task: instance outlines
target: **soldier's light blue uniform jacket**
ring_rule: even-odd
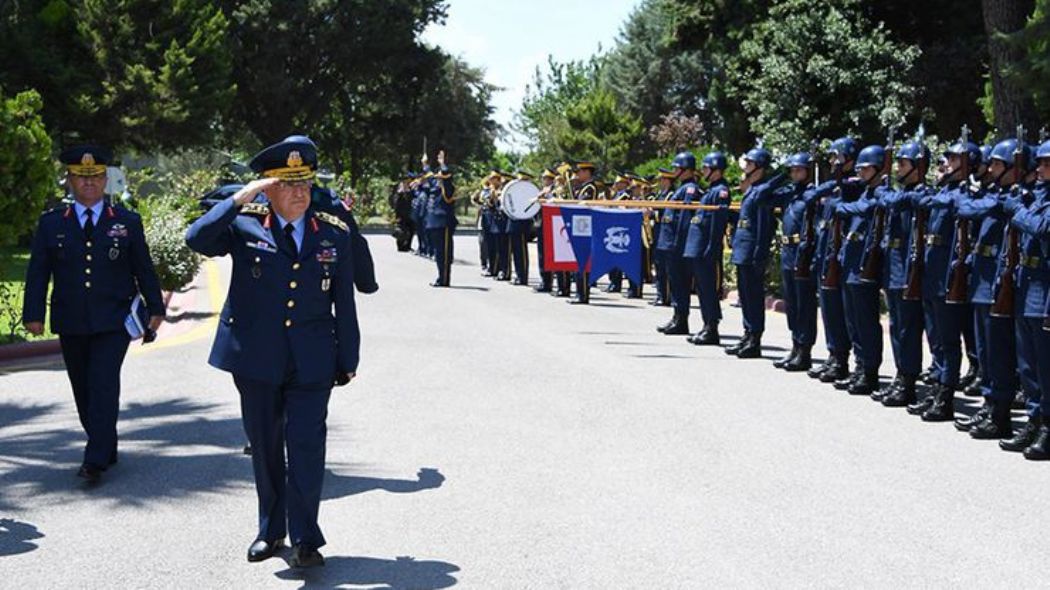
[[[457,219],[455,215],[454,187],[450,177],[442,178],[441,176],[447,175],[447,169],[443,168],[438,174],[431,178],[427,185],[428,189],[427,194],[425,226],[428,230],[434,229],[455,228],[457,224]]]
[[[1012,207],[1016,210],[1010,223],[1022,232],[1020,243],[1021,259],[1016,277],[1017,292],[1016,299],[1018,308],[1026,318],[1036,318],[1045,317],[1049,306],[1047,297],[1050,292],[1050,183],[1040,182],[1033,188],[1034,200],[1028,207]]]
[[[927,242],[925,246],[925,272],[923,282],[923,296],[929,299],[944,298],[946,294],[951,261],[955,244],[956,224],[955,219],[959,201],[963,198],[967,198],[967,187],[959,181],[942,187],[937,193],[920,196],[916,204],[929,210],[929,214],[926,231]]]
[[[722,210],[706,210],[696,211],[691,217],[683,253],[684,257],[704,260],[721,262],[724,248],[726,226],[729,221],[729,214],[728,207],[731,201],[728,185],[724,180],[719,180],[711,185],[698,202],[705,205],[727,207]]]
[[[880,186],[876,191],[879,207],[886,211],[884,235],[880,236],[870,236],[869,239],[881,239],[881,246],[884,252],[883,263],[882,286],[888,290],[906,289],[910,270],[913,234],[913,204],[929,193],[928,186],[917,184],[897,190]],[[923,245],[918,245],[921,253]]]
[[[819,185],[811,192],[806,192],[806,198],[813,200],[817,217],[815,228],[816,245],[813,250],[813,260],[811,270],[813,276],[818,278],[823,276],[826,269],[827,255],[831,236],[832,222],[839,199],[836,181],[826,181]],[[805,240],[805,235],[799,248],[808,248],[809,244]]]
[[[192,249],[207,256],[230,255],[234,262],[228,296],[220,316],[216,337],[209,359],[211,365],[239,376],[274,384],[283,383],[287,375],[288,358],[293,360],[299,383],[331,384],[337,372],[356,372],[359,359],[360,336],[354,299],[354,269],[348,231],[335,216],[308,209],[305,218],[305,229],[299,256],[294,258],[283,236],[275,236],[281,229],[266,203],[253,203],[239,209],[231,197],[213,207],[189,228],[186,239]]]
[[[27,322],[44,322],[48,282],[52,281],[50,326],[53,333],[67,335],[83,335],[122,330],[133,298],[141,292],[151,316],[165,313],[159,282],[148,251],[140,215],[119,207],[105,204],[97,220],[91,240],[85,237],[73,204],[53,209],[41,215],[33,241],[30,261],[27,270],[22,319]]]
[[[966,262],[970,266],[969,295],[972,303],[983,304],[993,304],[995,296],[995,286],[999,273],[999,260],[1002,255],[1005,231],[1008,219],[1003,205],[1010,192],[999,187],[982,191],[968,198],[960,199],[957,216],[971,220],[971,225],[976,225],[972,232],[976,236],[971,253]]]
[[[689,210],[679,209],[677,210],[664,210],[661,215],[661,220],[657,242],[657,249],[678,256],[682,256],[684,250],[693,212]],[[667,202],[691,203],[700,198],[700,190],[694,178],[682,183]]]
[[[770,255],[770,250],[776,227],[776,223],[770,204],[772,195],[781,176],[771,179],[766,179],[749,187],[741,202],[733,236],[731,262],[737,265],[763,265]]]
[[[811,185],[791,183],[768,194],[767,206],[781,209],[781,270],[794,270],[796,265],[798,249],[803,237],[806,210],[816,189]]]
[[[842,246],[839,253],[841,263],[846,275],[846,283],[853,285],[863,284],[860,280],[865,249],[872,226],[872,221],[877,204],[876,189],[864,185],[859,179],[855,180],[851,179],[842,186],[843,200],[837,205],[837,214],[844,219]]]

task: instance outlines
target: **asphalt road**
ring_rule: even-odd
[[[329,470],[321,513],[327,566],[304,573],[291,571],[283,557],[249,565],[243,556],[255,533],[255,495],[231,377],[206,365],[216,287],[224,290],[223,267],[214,265],[178,318],[187,326],[127,360],[123,375],[121,462],[90,490],[75,477],[83,439],[62,367],[54,364],[0,374],[0,588],[467,588],[946,587],[1045,586],[1050,469],[955,432],[950,424],[928,425],[909,415],[772,368],[767,361],[742,361],[654,331],[668,311],[597,293],[585,309],[479,276],[477,264],[456,263],[452,289],[431,289],[433,263],[395,250],[391,237],[369,236],[382,285],[379,294],[358,298],[364,339],[359,379],[334,394],[330,405]],[[783,316],[773,313],[766,341],[770,358],[788,343]],[[457,239],[459,258],[476,260],[476,238]],[[725,335],[739,335],[739,311],[726,305]]]

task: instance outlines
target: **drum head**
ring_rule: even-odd
[[[500,199],[501,209],[512,219],[521,220],[531,219],[540,212],[541,204],[537,198],[541,190],[537,186],[526,180],[513,180],[504,187]]]

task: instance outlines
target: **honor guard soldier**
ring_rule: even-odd
[[[536,216],[539,223],[539,232],[537,238],[538,263],[540,271],[540,283],[534,290],[539,293],[551,293],[553,289],[554,273],[546,269],[545,252],[547,247],[544,230],[542,209]],[[555,198],[554,192],[556,173],[547,167],[541,174],[541,191],[538,198],[541,203]]]
[[[771,155],[765,148],[757,147],[745,153],[744,182],[746,191],[741,202],[733,236],[731,262],[737,267],[738,290],[743,322],[744,334],[737,343],[724,349],[726,353],[744,359],[761,358],[761,341],[765,325],[765,275],[776,225],[769,202],[770,197],[783,176],[779,175],[772,179],[766,178],[767,170],[773,161]]]
[[[866,279],[863,273],[868,243],[878,245],[877,241],[869,243],[869,234],[878,231],[873,222],[878,200],[877,191],[885,179],[883,172],[887,166],[888,149],[879,145],[870,145],[861,150],[856,160],[857,180],[848,182],[842,188],[842,199],[837,207],[837,215],[843,218],[843,240],[840,259],[844,274],[843,303],[857,368],[844,387],[851,395],[870,395],[879,389],[879,370],[882,361],[883,339],[880,318],[880,295],[877,277]]]
[[[689,314],[692,280],[690,265],[684,255],[692,214],[689,209],[664,209],[661,215],[661,221],[657,242],[657,249],[662,253],[668,277],[669,291],[674,316],[665,324],[656,329],[667,335],[689,335]],[[674,157],[671,166],[679,186],[667,202],[689,204],[700,199],[700,190],[695,176],[696,168],[696,157],[690,152],[681,152]]]
[[[573,167],[577,186],[574,192],[575,198],[581,200],[593,200],[598,199],[598,190],[594,178],[596,167],[592,162],[581,161],[575,163]],[[575,279],[577,291],[574,299],[569,300],[569,304],[589,304],[591,281],[590,274],[586,267],[582,265],[575,274]]]
[[[816,243],[812,272],[819,283],[819,304],[828,357],[824,364],[809,371],[807,375],[826,383],[833,383],[849,376],[849,358],[851,346],[844,312],[841,285],[829,285],[826,280],[830,266],[838,262],[833,262],[831,252],[835,236],[835,215],[837,206],[841,199],[841,185],[853,172],[858,149],[856,141],[850,137],[841,137],[833,142],[828,150],[833,178],[819,185],[815,196],[820,217],[816,230]]]
[[[58,336],[80,421],[88,440],[78,475],[93,484],[99,480],[103,471],[117,462],[120,372],[131,338],[125,324],[134,301],[141,295],[149,314],[149,329],[143,341],[149,342],[166,315],[159,282],[148,248],[140,215],[110,204],[104,191],[112,155],[108,149],[97,145],[82,145],[63,150],[60,157],[73,198],[73,203],[52,209],[41,216],[34,236],[26,276],[22,318],[26,330],[35,335],[43,334],[49,283],[51,287],[50,328]]]
[[[451,266],[454,259],[454,233],[458,223],[455,213],[454,187],[451,173],[445,162],[445,152],[440,150],[437,156],[439,168],[433,173],[425,222],[429,241],[437,267],[438,277],[431,283],[431,287],[450,287]]]
[[[871,235],[868,240],[879,240],[883,253],[882,283],[885,290],[889,317],[889,332],[896,369],[896,377],[888,386],[872,397],[887,407],[903,407],[916,402],[916,383],[922,368],[922,337],[924,322],[921,292],[908,293],[909,281],[913,272],[920,272],[912,267],[918,256],[923,254],[926,245],[917,243],[913,226],[914,216],[913,203],[920,201],[927,196],[930,190],[925,181],[931,152],[922,144],[921,134],[918,138],[901,146],[896,155],[898,189],[882,188],[878,193],[878,206],[885,216],[883,236]]]
[[[425,187],[428,177],[425,171],[416,177],[410,186],[413,192],[412,207],[412,219],[417,235],[417,255],[427,257],[430,255],[430,249],[428,244],[425,226],[425,220],[427,197],[427,193]]]
[[[708,188],[697,202],[710,207],[719,207],[719,209],[698,210],[691,217],[683,252],[691,267],[691,272],[698,296],[703,328],[687,340],[696,345],[720,345],[718,326],[722,318],[720,299],[721,281],[726,228],[729,220],[729,207],[731,200],[728,184],[724,177],[728,159],[720,152],[709,152],[701,161],[701,175]]]
[[[792,338],[792,350],[788,355],[774,362],[774,366],[793,372],[805,371],[811,368],[811,351],[816,339],[817,305],[816,284],[811,275],[799,278],[796,271],[799,254],[799,247],[806,232],[807,213],[813,209],[815,192],[811,177],[814,163],[811,155],[805,151],[790,156],[787,161],[791,183],[774,192],[771,205],[781,209],[781,277],[788,325]]]
[[[324,473],[327,406],[333,384],[347,384],[357,371],[360,339],[354,299],[354,270],[348,226],[336,216],[311,208],[310,191],[318,156],[311,143],[285,141],[264,149],[251,160],[250,167],[262,176],[214,207],[189,228],[186,240],[192,249],[207,256],[232,256],[233,264],[229,293],[222,311],[209,363],[232,374],[240,396],[244,427],[250,439],[259,510],[259,531],[247,554],[249,562],[270,558],[289,535],[293,546],[291,566],[304,567],[324,564],[318,549],[326,543],[317,522]],[[265,192],[266,201],[255,202],[257,195]]]
[[[1038,179],[1032,190],[1031,201],[1025,204],[1023,195],[1010,199],[1006,207],[1008,212],[1012,212],[1011,226],[1019,231],[1019,256],[1015,278],[1016,288],[1014,313],[1016,328],[1017,363],[1028,419],[1024,427],[1009,440],[999,441],[1002,449],[1022,453],[1029,460],[1050,460],[1050,333],[1047,319],[1050,290],[1050,183],[1050,142],[1044,142],[1035,150]]]
[[[1010,255],[1002,251],[1009,221],[1005,208],[1006,201],[1013,194],[1011,187],[1023,180],[1029,156],[1027,145],[1015,138],[996,143],[988,158],[986,188],[974,198],[961,200],[957,216],[968,221],[975,230],[975,239],[969,259],[969,300],[972,306],[976,346],[981,374],[976,384],[984,398],[984,406],[972,416],[955,421],[956,428],[978,439],[1009,438],[1012,434],[1010,411],[1018,385],[1016,375],[1015,326],[1011,308],[1006,315],[994,309],[1001,260]],[[1010,242],[1017,241],[1014,234]]]
[[[659,241],[664,215],[670,211],[654,207],[652,220],[654,227],[653,259],[655,272],[656,296],[650,304],[656,306],[671,306],[669,279],[667,269],[666,252],[659,249]],[[676,176],[673,170],[665,168],[659,168],[657,173],[658,185],[657,192],[654,198],[655,203],[667,201],[675,194],[675,180]]]
[[[514,276],[513,286],[527,286],[528,282],[530,259],[529,261],[528,243],[532,229],[533,219],[514,219],[507,215],[507,231],[510,253],[509,257],[513,264]],[[519,170],[515,174],[515,179],[532,182],[535,178],[527,172]]]

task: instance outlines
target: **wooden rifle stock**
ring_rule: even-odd
[[[1002,271],[998,279],[994,302],[989,312],[992,317],[1009,318],[1014,316],[1016,286],[1014,276],[1020,261],[1020,236],[1015,228],[1009,227],[1007,235],[1007,249]]]
[[[842,269],[841,261],[839,260],[843,239],[843,223],[842,218],[836,215],[833,223],[831,248],[828,253],[827,268],[822,284],[822,288],[828,290],[839,289],[841,285]]]
[[[796,263],[794,271],[796,280],[810,280],[812,277],[812,268],[813,258],[816,246],[816,234],[815,219],[817,211],[817,204],[815,198],[811,203],[807,204],[805,212],[805,220],[803,246],[797,251]]]
[[[952,264],[949,287],[946,296],[946,303],[953,304],[963,304],[968,302],[969,267],[966,262],[971,252],[972,248],[970,237],[970,219],[959,218],[956,222],[955,253],[955,259]]]

